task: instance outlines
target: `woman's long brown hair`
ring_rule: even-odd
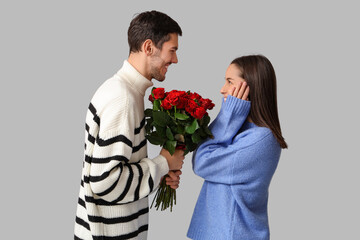
[[[276,77],[274,69],[270,61],[265,57],[261,55],[251,55],[247,56],[243,56],[235,59],[230,63],[237,66],[240,70],[242,74],[241,76],[246,82],[250,88],[249,99],[251,102],[251,107],[249,116],[254,123],[258,126],[269,128],[272,132],[282,148],[287,148],[287,145],[282,134],[278,115],[277,100],[277,96]]]

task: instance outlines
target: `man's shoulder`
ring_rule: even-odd
[[[115,101],[120,98],[125,99],[129,97],[131,95],[129,91],[130,90],[128,84],[116,75],[114,75],[114,76],[110,78],[103,82],[101,86],[98,88],[93,97],[91,101],[93,105],[97,105],[100,109],[101,108],[105,106],[113,101]]]

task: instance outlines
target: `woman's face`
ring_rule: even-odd
[[[226,71],[225,76],[225,83],[221,89],[220,92],[223,96],[225,102],[228,95],[231,95],[232,90],[235,88],[239,88],[241,83],[246,81],[244,79],[240,77],[242,74],[242,73],[238,67],[234,64],[230,64]]]

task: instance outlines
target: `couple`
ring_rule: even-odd
[[[146,239],[148,227],[148,196],[156,189],[164,175],[169,174],[166,183],[174,189],[178,188],[184,157],[182,150],[176,150],[174,156],[164,149],[153,159],[148,158],[144,127],[144,92],[153,85],[152,78],[162,82],[171,63],[177,63],[178,36],[182,36],[182,30],[174,20],[165,14],[157,11],[139,13],[131,22],[128,31],[128,38],[130,53],[122,67],[114,76],[103,83],[93,96],[86,117],[85,152],[75,226],[75,239]],[[232,61],[225,73],[225,83],[220,91],[224,98],[220,112],[210,127],[214,137],[203,142],[193,154],[193,171],[205,180],[195,208],[187,236],[192,239],[269,239],[269,232],[267,210],[268,188],[280,157],[281,149],[287,147],[281,132],[277,111],[276,88],[276,79],[273,67],[267,58],[258,55],[241,57]]]

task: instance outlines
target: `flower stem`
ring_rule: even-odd
[[[170,186],[166,185],[166,180],[165,180],[168,175],[167,175],[163,177],[163,178],[155,195],[151,205],[150,208],[152,208],[155,201],[155,206],[156,210],[161,209],[162,212],[168,208],[170,208],[171,213],[174,205],[176,205],[176,190],[172,189]]]

